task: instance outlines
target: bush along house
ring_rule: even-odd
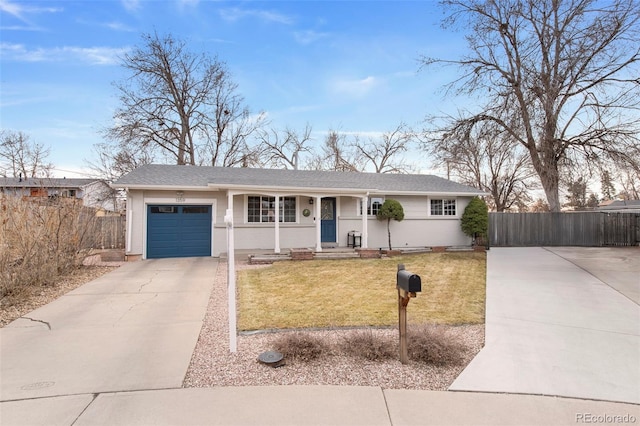
[[[480,190],[431,175],[413,174],[385,174],[346,172],[162,165],[144,165],[121,177],[112,186],[126,191],[127,221],[126,253],[129,258],[151,258],[205,256],[220,256],[227,248],[227,226],[224,216],[232,212],[235,250],[271,250],[275,253],[294,248],[306,248],[319,252],[328,247],[387,248],[386,222],[376,220],[376,214],[386,199],[394,199],[401,203],[405,214],[403,222],[392,223],[394,247],[400,249],[471,245],[471,239],[461,231],[460,219],[466,206],[475,195],[486,195]]]

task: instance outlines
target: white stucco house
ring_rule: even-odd
[[[405,220],[391,223],[393,248],[471,245],[471,239],[460,230],[460,218],[466,206],[473,196],[485,194],[477,189],[431,175],[355,173],[344,172],[163,165],[144,165],[125,175],[112,184],[114,188],[126,190],[127,230],[126,255],[144,258],[197,256],[220,256],[227,249],[227,227],[231,217],[235,236],[235,249],[255,250],[266,249],[276,253],[293,248],[310,248],[318,252],[327,247],[344,247],[356,245],[365,248],[388,248],[386,222],[378,222],[375,215],[386,198],[394,198],[403,205]]]

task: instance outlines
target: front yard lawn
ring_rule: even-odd
[[[359,326],[397,326],[398,317],[396,280],[397,264],[403,263],[408,271],[418,274],[422,279],[422,292],[408,304],[408,321],[415,323],[427,322],[452,325],[465,324],[479,324],[484,322],[486,262],[486,254],[481,252],[450,252],[421,254],[381,259],[318,260],[291,262],[278,262],[268,267],[238,271],[239,302],[238,325],[240,330]]]

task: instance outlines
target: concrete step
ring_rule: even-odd
[[[360,258],[359,254],[352,251],[348,252],[314,252],[314,259],[337,259],[356,258]]]

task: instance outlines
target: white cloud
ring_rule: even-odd
[[[119,63],[118,57],[124,53],[127,49],[120,48],[100,47],[88,47],[90,48],[71,46],[57,47],[48,49],[40,48],[30,50],[22,44],[0,43],[0,54],[7,60],[30,62],[42,62],[77,61],[97,65],[109,65]]]
[[[241,19],[249,17],[257,18],[267,22],[272,22],[289,25],[293,23],[293,19],[290,17],[276,12],[254,9],[226,8],[219,11],[220,16],[225,20],[231,22],[235,22]]]
[[[11,14],[15,17],[24,21],[26,20],[25,15],[29,14],[46,13],[54,13],[62,11],[62,8],[52,7],[41,7],[20,3],[13,3],[6,0],[0,0],[0,11]]]
[[[131,32],[135,31],[134,29],[121,22],[114,21],[112,22],[108,22],[101,24],[103,26],[112,30],[116,31],[127,32]]]
[[[24,25],[10,25],[8,26],[2,25],[2,30],[18,30],[39,31],[43,30],[38,25],[34,23],[27,17],[28,15],[44,13],[54,13],[61,12],[62,8],[52,7],[41,7],[20,3],[16,3],[5,0],[0,0],[0,12],[10,15],[22,22]]]
[[[177,0],[178,4],[178,5],[180,8],[189,7],[195,7],[199,4],[200,0]]]
[[[318,32],[311,30],[304,31],[298,31],[294,32],[294,36],[296,41],[301,44],[305,45],[310,44],[316,41],[329,36],[329,33],[324,33]]]
[[[121,0],[121,2],[124,8],[129,12],[134,12],[138,11],[141,7],[141,1],[139,0]]]
[[[373,76],[369,76],[362,79],[342,79],[334,80],[331,84],[331,89],[332,91],[342,95],[346,95],[352,97],[362,97],[366,95],[380,84],[380,80]]]

